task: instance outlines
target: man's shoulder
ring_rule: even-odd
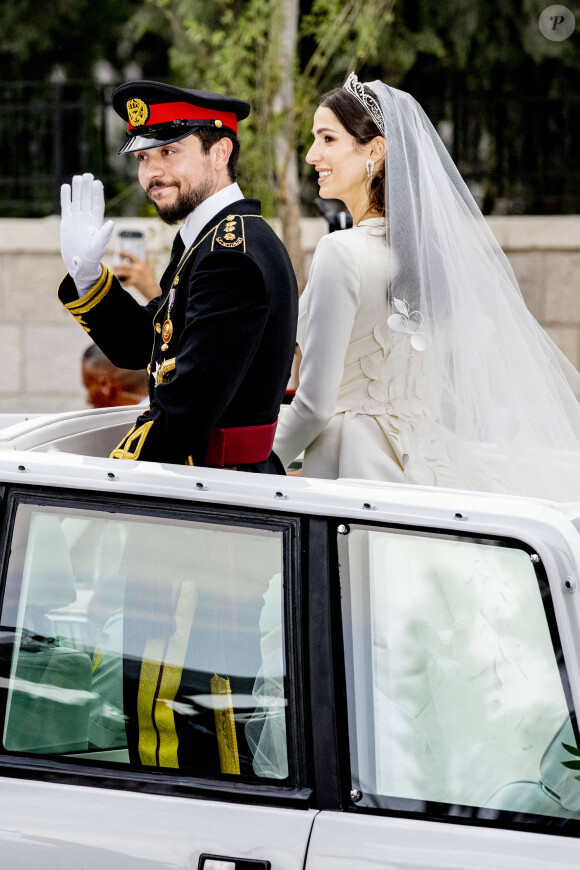
[[[204,253],[231,251],[235,251],[252,255],[266,240],[271,244],[281,243],[274,231],[261,214],[259,200],[241,200],[234,203],[228,208],[217,215],[211,227],[205,232],[201,243],[205,249]]]
[[[254,244],[264,241],[264,237],[269,237],[272,231],[265,219],[260,214],[250,213],[237,213],[233,211],[216,225],[212,243],[212,251],[237,249],[243,253],[252,253]]]

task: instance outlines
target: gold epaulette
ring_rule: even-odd
[[[211,250],[217,250],[216,244],[223,248],[237,248],[246,253],[246,247],[245,222],[248,218],[258,218],[263,221],[263,216],[254,214],[242,215],[230,214],[214,228],[214,232]]]
[[[239,248],[245,253],[245,244],[244,221],[243,217],[239,215],[230,214],[216,226],[214,236],[212,242],[212,252],[216,244],[224,248]]]
[[[101,276],[95,285],[88,290],[83,296],[68,303],[63,303],[65,307],[71,313],[86,332],[89,333],[90,329],[82,317],[89,311],[102,301],[111,288],[113,277],[113,273],[105,266],[102,264],[102,270]]]

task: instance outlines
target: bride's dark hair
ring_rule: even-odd
[[[381,132],[370,115],[356,98],[344,88],[337,88],[321,96],[319,105],[330,109],[336,116],[342,125],[358,144],[365,145],[377,136],[382,136]],[[385,212],[385,160],[381,164],[375,167],[375,171],[370,184],[369,201],[372,211],[384,216]],[[365,92],[376,99],[374,92],[365,85]]]

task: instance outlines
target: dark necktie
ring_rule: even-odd
[[[181,232],[178,232],[173,242],[170,261],[161,279],[161,288],[165,291],[167,286],[166,282],[172,281],[184,251],[185,247],[181,236]]]
[[[175,237],[172,247],[171,252],[171,262],[176,257],[181,257],[184,250],[184,244],[180,230]]]

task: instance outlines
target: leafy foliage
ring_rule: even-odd
[[[305,145],[310,136],[312,116],[321,92],[342,82],[349,69],[360,66],[361,58],[376,58],[393,0],[313,0],[302,3],[294,22],[288,20],[283,3],[278,0],[147,0],[133,19],[138,34],[161,28],[172,44],[169,54],[174,81],[182,86],[197,87],[232,94],[251,103],[253,112],[239,130],[243,157],[240,163],[240,179],[248,193],[261,199],[266,213],[273,214],[276,206],[278,183],[274,141],[282,132],[291,149]],[[291,65],[295,95],[291,116],[277,109],[277,98],[286,70],[282,58],[287,27],[296,27],[297,50],[295,60]]]
[[[0,32],[0,63],[1,75],[4,80],[25,80],[46,81],[57,68],[64,78],[84,80],[92,79],[94,63],[105,59],[121,78],[122,70],[127,63],[136,63],[147,70],[153,63],[167,73],[166,45],[162,45],[154,33],[135,35],[130,19],[141,4],[140,0],[50,0],[2,0],[2,28]]]
[[[498,0],[452,0],[397,0],[378,61],[365,66],[366,78],[378,77],[415,95],[437,127],[441,123],[450,131],[445,143],[486,213],[522,212],[529,213],[571,212],[579,210],[580,156],[573,143],[572,130],[580,104],[580,53],[577,49],[578,33],[561,43],[548,40],[541,34],[537,20],[547,4],[540,0],[516,0],[508,5]]]
[[[252,113],[240,130],[243,157],[240,163],[241,182],[247,194],[261,198],[268,214],[278,212],[284,195],[279,142],[287,142],[287,153],[304,153],[310,141],[311,119],[320,94],[341,83],[352,68],[365,80],[380,78],[415,95],[436,125],[446,125],[448,147],[486,212],[519,208],[528,213],[580,211],[580,153],[575,146],[574,127],[580,103],[580,69],[579,32],[563,42],[549,41],[539,31],[538,18],[546,5],[544,0],[476,0],[296,0],[42,0],[4,0],[0,50],[3,113],[0,119],[0,140],[14,143],[4,150],[2,176],[21,180],[33,173],[49,177],[52,170],[45,143],[52,116],[45,88],[28,90],[20,126],[25,147],[14,130],[15,104],[22,103],[16,82],[47,82],[52,79],[89,83],[95,79],[95,64],[105,62],[111,81],[142,77],[231,93],[252,102]],[[95,129],[86,134],[71,122],[64,131],[69,143],[69,125],[80,139],[70,149],[86,155],[88,138],[98,144],[99,122],[88,119]],[[290,29],[295,30],[291,61],[284,54]],[[303,164],[302,189],[312,184],[310,171]],[[279,96],[291,86],[290,109]],[[309,186],[303,200],[308,203],[317,193]],[[87,113],[87,88],[80,99]],[[99,167],[91,146],[91,167]]]
[[[562,765],[567,768],[573,770],[580,770],[580,750],[575,746],[570,745],[565,743],[562,743],[563,748],[568,752],[574,756],[575,756],[577,760],[571,761],[573,760],[562,762]],[[575,780],[580,780],[580,776],[575,776]]]

